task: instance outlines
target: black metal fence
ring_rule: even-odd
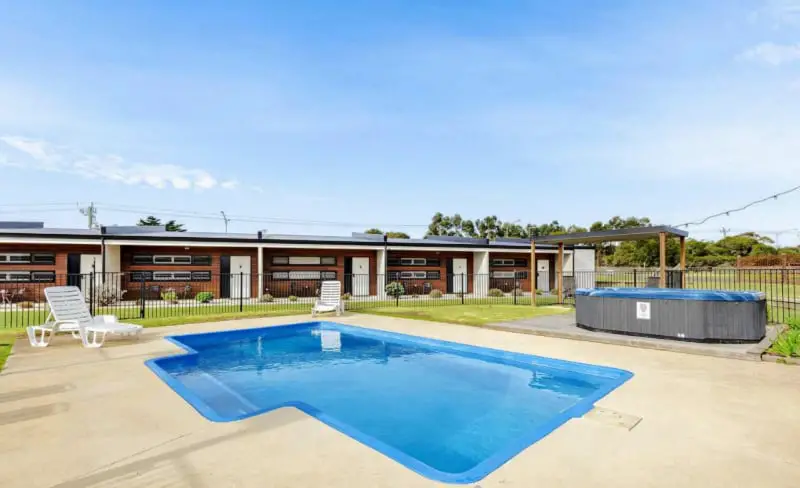
[[[277,279],[271,274],[252,275],[244,273],[223,275],[189,273],[169,273],[170,281],[144,281],[141,273],[94,273],[82,275],[20,274],[18,280],[0,282],[0,328],[16,328],[44,323],[49,314],[44,292],[50,286],[74,285],[81,288],[93,315],[116,315],[121,320],[156,319],[187,316],[227,314],[242,316],[276,313],[309,312],[319,292],[321,279]],[[563,294],[559,296],[558,279],[545,272],[538,272],[533,281],[519,278],[522,274],[508,274],[442,275],[437,279],[407,279],[399,275],[345,275],[341,278],[346,309],[357,311],[371,308],[402,307],[410,308],[461,305],[531,305],[533,300],[539,305],[557,305],[561,296],[564,305],[572,305],[576,288],[611,287],[655,287],[659,285],[659,271],[650,269],[571,271],[562,277]],[[800,314],[800,268],[766,268],[720,269],[687,269],[684,277],[680,271],[669,271],[666,277],[667,287],[680,287],[684,278],[686,288],[698,289],[763,291],[767,294],[769,321],[779,323]],[[6,280],[15,278],[13,273],[7,273]]]

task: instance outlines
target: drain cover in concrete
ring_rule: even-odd
[[[623,413],[600,407],[595,407],[583,417],[611,425],[626,428],[627,430],[631,430],[641,422],[642,418],[637,416]]]

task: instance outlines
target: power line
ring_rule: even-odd
[[[371,223],[332,221],[301,219],[275,218],[269,218],[241,215],[225,215],[229,223],[234,221],[238,222],[261,223],[292,225],[313,225],[359,227],[363,226],[406,227],[427,227],[427,224],[411,224]],[[124,213],[133,213],[137,214],[146,213],[159,213],[173,217],[179,217],[219,221],[221,214],[187,211],[177,211],[173,209],[160,209],[136,207],[125,205],[106,205],[99,202],[96,206],[105,210]]]
[[[741,207],[727,210],[708,216],[698,221],[690,222],[674,225],[674,227],[688,227],[691,225],[700,225],[712,219],[723,216],[728,216],[732,213],[740,212],[750,207],[767,201],[773,199],[777,200],[778,197],[784,195],[800,190],[800,185],[799,185],[789,189],[749,203]]]

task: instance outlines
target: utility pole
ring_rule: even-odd
[[[97,210],[93,202],[90,202],[89,206],[85,208],[78,207],[79,211],[83,215],[87,216],[88,224],[88,229],[93,229],[98,228],[97,217]]]
[[[220,212],[224,221],[225,227],[225,233],[229,232],[228,231],[228,223],[230,220],[226,215],[224,211],[222,211]]]
[[[721,229],[721,232],[723,236],[723,238],[726,238],[728,233],[730,230],[730,228],[725,228],[724,225]]]

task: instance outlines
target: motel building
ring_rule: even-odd
[[[337,280],[343,282],[343,291],[354,297],[383,296],[386,283],[400,280],[408,294],[425,295],[436,289],[446,294],[485,296],[490,288],[496,288],[508,293],[517,288],[528,294],[534,289],[547,293],[556,286],[556,246],[536,245],[535,278],[531,272],[531,247],[528,239],[481,239],[437,236],[421,239],[386,239],[381,235],[355,233],[350,236],[325,236],[184,232],[170,232],[161,227],[108,226],[97,229],[48,228],[37,222],[0,222],[0,292],[5,300],[16,292],[24,296],[26,284],[29,290],[43,290],[46,286],[67,285],[85,286],[88,276],[95,280],[94,285],[104,284],[126,290],[126,299],[151,298],[151,291],[166,288],[211,291],[216,298],[258,298],[266,293],[276,296],[314,296],[320,280]],[[593,247],[572,246],[564,248],[564,276],[594,270],[595,256]],[[40,301],[43,297],[25,296],[21,299]]]

